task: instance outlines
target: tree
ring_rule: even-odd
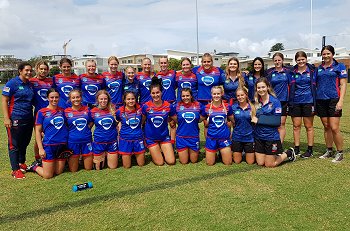
[[[169,70],[176,70],[174,71],[180,70],[182,69],[181,64],[181,60],[176,59],[174,58],[170,58],[169,61]]]
[[[60,70],[58,66],[54,66],[50,69],[49,74],[49,76],[53,76],[60,73]]]
[[[227,66],[226,64],[222,64],[220,67],[221,69],[225,71]]]
[[[41,60],[43,60],[41,58],[36,56],[37,57],[32,57],[28,60],[26,61],[30,63],[33,68],[35,68],[36,63]]]
[[[277,43],[271,47],[270,52],[284,50],[284,46],[283,43]]]

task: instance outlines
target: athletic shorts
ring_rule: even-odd
[[[109,154],[118,154],[118,142],[116,141],[112,141],[114,142],[102,143],[93,142],[93,150],[94,156],[98,156],[102,154],[103,152],[107,152]]]
[[[43,145],[44,151],[45,149],[46,157],[41,159],[43,160],[41,161],[48,162],[52,162],[58,160],[66,160],[64,159],[58,159],[57,157],[59,153],[58,152],[63,149],[61,148],[67,145],[65,144],[57,144],[55,145]]]
[[[288,114],[288,101],[281,101],[280,104],[281,102],[282,111],[281,116],[287,116]]]
[[[145,153],[145,148],[144,141],[143,139],[133,140],[127,140],[120,138],[119,139],[119,154],[124,155],[141,154]]]
[[[342,110],[338,111],[336,111],[336,104],[337,104],[339,100],[337,97],[336,99],[322,100],[316,100],[316,107],[317,115],[320,117],[341,117],[342,115]]]
[[[145,141],[147,148],[149,148],[158,144],[160,145],[161,144],[172,143],[170,136],[166,136],[165,139],[161,140],[153,140],[146,138],[145,137]]]
[[[258,139],[255,139],[255,152],[264,154],[269,155],[275,155],[283,153],[283,150],[282,145],[280,140],[271,141],[267,141]]]
[[[254,142],[245,142],[233,141],[232,144],[232,151],[235,152],[241,152],[245,151],[245,153],[254,153]]]
[[[288,114],[292,117],[312,117],[314,114],[314,105],[312,104],[294,104],[293,106],[289,106],[289,110]]]
[[[79,157],[80,155],[85,156],[89,156],[93,154],[93,149],[92,144],[91,142],[85,143],[69,143],[68,141],[68,147],[73,153],[73,157]]]
[[[176,147],[178,152],[180,152],[187,149],[188,148],[196,152],[199,152],[199,144],[200,142],[199,137],[184,137],[176,136]]]
[[[205,148],[207,151],[212,152],[218,152],[216,151],[224,148],[229,147],[230,147],[232,143],[230,139],[214,139],[207,137],[206,139]]]

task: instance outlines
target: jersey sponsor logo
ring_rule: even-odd
[[[66,86],[61,87],[61,91],[63,92],[66,97],[69,97],[69,94],[72,89],[73,91],[73,87],[68,85]]]
[[[86,126],[87,124],[87,120],[84,118],[79,118],[77,119],[72,122],[75,127],[76,127],[78,131],[82,131]]]
[[[143,84],[143,86],[149,90],[149,88],[151,84],[151,80],[146,80]]]
[[[105,130],[109,130],[113,124],[113,119],[109,118],[104,118],[100,120],[99,119],[98,124],[100,124],[103,128]]]
[[[283,110],[279,107],[275,109],[275,113],[281,113],[282,111]]]
[[[162,85],[165,90],[169,89],[171,85],[171,80],[169,79],[163,79],[162,81]]]
[[[164,118],[160,116],[156,116],[152,118],[151,119],[151,120],[153,124],[156,128],[158,128],[163,124],[164,120]]]
[[[347,71],[346,70],[342,70],[341,73],[341,75],[346,75],[347,73]]]
[[[191,83],[186,81],[186,82],[181,83],[181,87],[184,88],[191,88]]]
[[[221,115],[217,115],[213,117],[212,116],[212,121],[218,129],[220,127],[225,123],[225,117]]]
[[[24,90],[24,87],[23,86],[19,86],[18,90],[19,89],[20,90]]]
[[[93,84],[90,84],[85,86],[85,90],[91,95],[95,95],[97,93],[98,89],[98,88],[97,86]]]
[[[48,89],[39,89],[41,90],[37,91],[37,93],[41,98],[43,101],[48,101],[47,96]]]
[[[3,90],[3,92],[10,92],[10,87],[4,87]]]
[[[34,82],[33,85],[34,87],[38,87],[40,85],[36,82]]]
[[[204,85],[209,86],[213,84],[214,82],[214,78],[210,76],[205,76],[201,78],[201,79],[204,84]]]
[[[64,120],[62,116],[58,116],[50,120],[50,122],[57,130],[61,129],[64,123]]]
[[[126,124],[130,126],[131,129],[133,129],[137,128],[140,122],[141,121],[137,118],[129,118],[126,122]]]
[[[110,88],[112,92],[114,92],[118,90],[120,86],[119,82],[115,81],[113,82],[112,82],[108,84],[108,88]]]
[[[191,112],[184,112],[186,113],[182,113],[182,117],[188,124],[194,121],[195,117],[195,113]]]
[[[239,112],[241,111],[237,110],[233,113],[237,115],[241,113]]]

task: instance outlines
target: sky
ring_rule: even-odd
[[[0,0],[0,55],[7,54],[13,54],[18,58],[27,59],[40,55],[63,54],[63,43],[71,39],[66,52],[74,57],[79,57],[85,54],[95,54],[102,57],[107,57],[111,55],[122,56],[141,53],[156,54],[166,54],[166,49],[197,52],[196,25],[196,0],[37,0],[33,1],[23,0]],[[300,48],[321,48],[322,35],[326,35],[326,43],[338,47],[345,47],[350,50],[350,0],[198,0],[199,52],[238,52],[240,56],[265,56],[274,44],[280,42],[284,44],[285,49]],[[310,11],[311,1],[313,14],[312,21],[312,37]]]

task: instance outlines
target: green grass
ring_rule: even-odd
[[[251,166],[244,163],[239,165],[225,166],[219,163],[212,167],[207,167],[203,158],[196,164],[168,166],[156,167],[147,157],[148,163],[143,167],[134,166],[127,170],[120,167],[115,170],[89,171],[81,170],[76,173],[67,172],[50,180],[43,180],[37,174],[27,173],[25,181],[14,180],[10,175],[10,168],[7,150],[7,139],[5,129],[0,129],[0,189],[0,230],[28,229],[67,230],[239,230],[349,230],[350,188],[350,161],[347,153],[345,160],[339,164],[334,164],[327,160],[321,160],[317,158],[324,150],[323,131],[319,118],[315,118],[315,157],[307,160],[298,160],[294,163],[287,163],[274,169],[262,168],[255,165]],[[345,105],[340,126],[344,136],[345,152],[349,153],[350,126],[349,122],[350,108]],[[73,184],[92,181],[95,188],[75,193],[71,191]],[[292,130],[290,117],[287,121],[287,136],[285,147],[292,146]],[[27,158],[32,159],[32,146],[29,146]],[[302,131],[302,141],[305,141],[305,131]],[[347,93],[346,103],[350,102],[350,97]],[[302,150],[305,150],[306,144],[302,142]]]

